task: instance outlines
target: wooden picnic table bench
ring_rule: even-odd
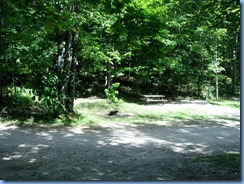
[[[146,103],[151,102],[160,102],[164,103],[164,97],[166,96],[162,95],[143,95],[144,99],[148,102]]]

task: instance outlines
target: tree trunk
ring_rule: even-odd
[[[218,43],[216,40],[216,46],[215,61],[215,80],[216,94],[216,100],[220,99],[219,98],[219,93],[218,78]]]
[[[66,30],[66,31],[61,32],[57,40],[58,46],[57,67],[57,75],[59,80],[58,91],[58,97],[60,102],[63,106],[65,112],[73,112],[74,104],[75,93],[76,75],[77,54],[78,44],[78,32],[74,32],[70,30]],[[70,10],[71,12],[77,11],[78,6],[75,3],[71,5]]]
[[[64,52],[62,51],[64,51],[63,44],[63,35],[61,34],[57,34],[57,72],[58,74],[62,73],[63,63],[63,56]]]
[[[1,80],[0,81],[0,107],[3,103],[3,88],[2,84],[3,84]]]
[[[57,69],[56,73],[59,79],[60,80],[61,80],[61,76],[63,71],[64,59],[64,49],[63,38],[63,34],[57,34]],[[62,87],[62,83],[60,82],[59,81],[58,88],[58,96],[61,96]]]
[[[77,59],[78,41],[78,32],[74,32],[76,33],[73,33],[73,37],[72,44],[73,42],[72,51],[72,57],[70,73],[70,77],[68,91],[68,95],[67,110],[69,112],[73,112],[74,106],[74,101],[76,92],[75,87],[76,89],[76,71]]]
[[[108,90],[111,86],[112,82],[111,69],[112,71],[112,64],[109,62],[108,61],[107,68],[107,72],[105,80],[105,87],[106,85]]]
[[[233,48],[233,53],[231,65],[231,72],[232,86],[231,84],[232,88],[231,91],[232,95],[235,95],[236,91],[236,78],[237,74],[236,76],[237,72],[237,60],[235,48]]]
[[[73,40],[73,36],[71,31],[67,31],[58,36],[58,46],[57,67],[57,75],[59,79],[58,92],[58,94],[60,102],[63,106],[65,111],[69,112],[73,111],[74,93],[74,86],[75,80],[76,66],[76,46],[77,38],[78,34]]]
[[[234,96],[236,92],[236,80],[237,66],[236,62],[237,62],[234,58],[231,64],[232,66],[232,91],[231,91]]]
[[[232,78],[231,82],[232,80],[231,85],[231,91],[232,95],[235,95],[236,93],[237,77],[237,65],[238,59],[237,52],[238,44],[237,46],[238,42],[238,35],[235,35],[233,39],[232,55],[231,68],[231,80]]]
[[[72,34],[70,31],[66,31],[65,36],[65,46],[64,59],[63,70],[60,78],[61,78],[60,84],[61,88],[60,95],[61,93],[61,102],[64,107],[65,111],[67,111],[69,104],[69,97],[68,93],[69,89],[69,83],[71,71],[72,53],[71,54],[72,38]]]
[[[219,93],[218,80],[218,75],[217,72],[215,76],[216,88],[216,100],[220,99],[219,98]]]
[[[201,93],[201,78],[198,74],[197,80],[198,78],[197,83],[197,96],[200,97]]]

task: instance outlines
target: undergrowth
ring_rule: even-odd
[[[197,162],[206,162],[211,163],[218,166],[225,167],[229,169],[231,169],[239,171],[240,169],[240,154],[238,153],[227,153],[225,154],[218,155],[212,156],[208,156],[200,157],[195,160]]]
[[[49,116],[44,109],[33,102],[32,97],[27,95],[18,95],[7,100],[5,105],[0,108],[0,120],[2,123],[15,124],[22,126],[70,126],[79,124],[82,125],[95,126],[104,123],[113,123],[120,122],[134,124],[151,124],[158,122],[166,121],[173,125],[179,125],[181,126],[194,124],[196,125],[213,123],[214,116],[196,110],[188,109],[184,109],[173,111],[159,111],[147,109],[145,104],[130,103],[120,100],[116,103],[111,102],[110,100],[104,99],[89,100],[89,98],[81,99],[76,100],[74,113],[66,114],[55,117]],[[210,103],[217,105],[232,106],[230,107],[238,108],[238,101],[224,100],[220,100],[218,101],[211,101]],[[109,116],[109,111],[118,110],[119,114],[118,116]]]

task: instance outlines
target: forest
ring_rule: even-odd
[[[185,95],[203,99],[235,96],[240,94],[240,2],[236,0],[190,0],[186,1],[180,0],[93,0],[3,0],[0,7],[1,21],[0,37],[1,41],[0,53],[0,107],[10,103],[9,99],[16,96],[19,91],[24,90],[31,94],[33,102],[37,103],[45,109],[49,114],[60,114],[74,112],[74,99],[93,95],[106,97],[114,102],[123,97],[139,97],[145,94],[161,94],[167,97],[173,97],[179,95]]]

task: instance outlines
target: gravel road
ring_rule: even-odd
[[[240,153],[240,112],[235,109],[205,104],[204,109],[202,104],[166,104],[164,108],[181,108],[185,105],[189,108],[202,108],[209,113],[228,116],[228,119],[221,119],[210,120],[216,123],[198,126],[191,125],[187,126],[168,126],[167,123],[158,123],[147,125],[131,125],[119,122],[114,124],[106,123],[98,127],[89,128],[82,126],[61,128],[21,127],[17,127],[13,125],[7,126],[0,123],[0,179],[5,180],[16,180],[20,181],[41,180],[69,181],[74,180],[240,180],[240,173],[213,164],[209,162],[197,162],[196,160],[199,156],[216,155],[224,153]],[[161,106],[153,105],[149,107],[157,109],[162,108]]]

